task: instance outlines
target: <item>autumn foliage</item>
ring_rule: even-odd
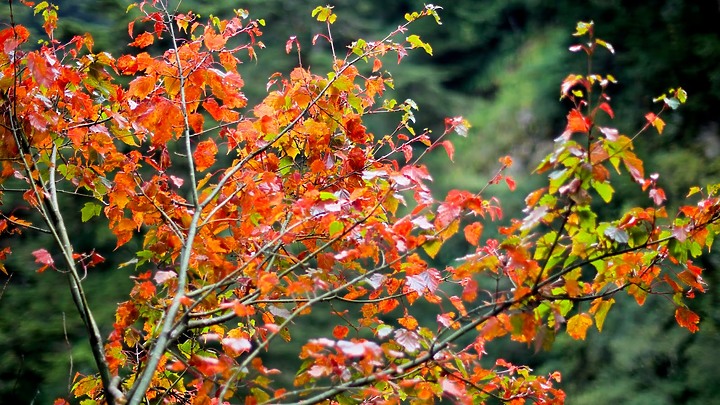
[[[719,184],[691,190],[686,204],[671,212],[657,174],[646,173],[632,146],[639,136],[657,136],[665,128],[661,115],[685,102],[686,92],[675,88],[658,98],[659,107],[636,134],[626,135],[609,125],[615,113],[605,90],[617,80],[594,72],[569,75],[561,84],[560,98],[570,103],[566,128],[535,172],[547,175],[547,185],[527,195],[522,213],[510,213],[508,226],[496,225],[503,214],[499,202],[484,190],[454,190],[438,199],[431,192],[432,177],[421,159],[437,148],[453,157],[452,135],[471,136],[470,124],[461,117],[448,118],[439,134],[413,129],[416,103],[391,99],[393,80],[384,69],[415,50],[432,54],[432,46],[408,31],[417,18],[441,19],[433,5],[405,16],[405,21],[385,38],[358,40],[345,48],[333,43],[334,62],[323,70],[303,66],[269,77],[266,98],[251,106],[243,93],[242,63],[257,59],[264,21],[250,19],[244,9],[225,20],[175,12],[153,0],[134,5],[143,15],[128,27],[133,53],[117,57],[93,50],[92,38],[86,35],[62,44],[53,38],[57,9],[44,2],[33,7],[43,18],[46,37],[37,50],[28,30],[15,24],[0,31],[0,150],[3,190],[21,189],[24,202],[44,220],[36,223],[3,211],[0,230],[9,239],[22,232],[48,231],[57,243],[32,253],[40,271],[66,271],[78,311],[86,326],[99,374],[75,376],[71,395],[89,404],[188,403],[397,403],[401,401],[479,403],[498,398],[507,403],[563,403],[559,374],[541,375],[485,352],[486,342],[503,337],[541,349],[550,347],[557,333],[583,340],[591,326],[601,330],[618,294],[629,294],[641,305],[652,293],[670,297],[678,324],[694,332],[700,322],[685,301],[706,288],[694,259],[711,246],[720,220]],[[75,252],[66,222],[95,220],[101,216],[121,247],[134,239],[142,246],[132,261],[134,286],[117,309],[112,333],[102,336],[84,294],[82,276],[115,252]],[[299,345],[300,370],[268,368],[263,357],[279,341],[290,341],[312,311],[323,311],[334,327]],[[613,180],[627,175],[648,197],[647,204],[604,218],[597,209],[614,198]],[[474,250],[451,267],[435,268],[433,260],[447,239],[462,237]],[[591,58],[601,47],[613,52],[612,46],[594,36],[592,23],[578,23],[575,34],[582,43],[570,49]],[[373,114],[395,114],[398,127],[386,134],[371,133],[365,120]],[[329,30],[312,41],[328,45],[336,18],[331,7],[317,7],[311,16]],[[435,324],[421,324],[412,313],[419,300],[436,310]],[[505,171],[513,162],[505,156],[488,184],[516,185]],[[285,46],[289,54],[306,45],[292,37]],[[482,236],[488,227],[498,228],[498,239]],[[279,384],[280,376],[294,380],[292,386]]]

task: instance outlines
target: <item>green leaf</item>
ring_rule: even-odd
[[[329,237],[333,237],[340,233],[344,231],[344,226],[342,222],[338,221],[333,221],[329,226]]]
[[[598,193],[605,203],[609,203],[612,199],[614,191],[613,187],[609,183],[603,182],[592,182],[592,186]]]
[[[46,1],[42,1],[41,3],[37,4],[34,8],[34,13],[35,15],[43,11],[49,7],[49,3]]]
[[[684,89],[680,88],[679,87],[676,91],[676,96],[680,103],[685,103],[687,99],[687,93]]]
[[[289,156],[284,156],[279,162],[279,171],[282,176],[284,176],[288,174],[291,170],[293,166],[293,159]]]
[[[93,202],[86,202],[81,211],[81,218],[82,222],[86,222],[92,218],[100,215],[102,207],[101,205]]]

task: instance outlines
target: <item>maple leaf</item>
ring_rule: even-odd
[[[478,246],[479,242],[481,236],[483,231],[483,227],[482,223],[476,222],[468,225],[464,228],[464,234],[467,242],[474,246]]]
[[[603,102],[597,107],[599,108],[605,112],[611,117],[609,118],[614,118],[614,113],[612,109],[608,103],[607,102]]]
[[[145,32],[137,36],[133,42],[129,43],[129,46],[132,46],[140,48],[144,48],[154,43],[154,37],[151,33],[147,32]]]
[[[419,274],[406,277],[408,290],[416,292],[421,296],[425,294],[425,292],[432,294],[436,291],[441,281],[441,276],[438,270],[434,269],[429,269]]]
[[[51,255],[46,249],[43,248],[33,251],[32,254],[35,258],[35,262],[44,265],[36,271],[39,273],[43,273],[48,267],[54,268],[54,261]]]
[[[199,142],[193,154],[194,162],[195,160],[196,169],[199,171],[203,171],[209,168],[215,163],[218,150],[217,146],[212,138]]]
[[[581,112],[574,109],[568,114],[567,119],[568,120],[567,131],[571,133],[576,132],[585,133],[589,131],[591,120],[587,117],[583,116]]]
[[[583,313],[577,314],[570,318],[567,322],[567,332],[573,339],[577,339],[584,340],[588,329],[593,323],[592,318],[588,314]]]
[[[220,361],[219,359],[211,357],[195,355],[192,355],[188,362],[189,365],[194,368],[199,372],[206,376],[211,376],[222,372],[227,369],[227,365]]]
[[[224,48],[227,41],[227,38],[220,34],[216,34],[211,27],[207,26],[204,32],[203,37],[203,41],[208,50],[213,51],[218,51]]]
[[[417,352],[421,347],[419,340],[419,335],[415,332],[404,329],[398,329],[394,331],[394,335],[395,341],[399,344],[404,348],[406,352],[413,353]]]
[[[665,122],[659,117],[653,113],[652,112],[645,114],[645,117],[649,124],[650,124],[654,127],[655,127],[659,134],[662,134],[663,131],[665,126]]]
[[[27,55],[27,63],[28,67],[32,73],[33,78],[37,81],[37,83],[48,88],[52,86],[59,73],[57,69],[53,66],[58,62],[53,59],[55,58],[48,55],[44,56],[37,52],[32,52]]]
[[[333,330],[333,336],[337,339],[341,339],[348,335],[349,329],[347,326],[341,325],[337,325]]]
[[[252,348],[252,344],[248,339],[242,338],[222,338],[222,345],[230,349],[236,356],[248,351]]]
[[[139,99],[144,99],[154,90],[156,83],[156,78],[149,76],[143,76],[135,78],[130,84],[129,89],[127,95],[131,97],[136,97]]]
[[[692,311],[684,307],[678,307],[675,312],[675,318],[679,325],[687,329],[693,333],[697,332],[699,329],[697,325],[699,323],[700,319],[698,315]]]
[[[345,118],[344,122],[344,126],[348,137],[353,142],[362,144],[366,142],[367,138],[366,129],[361,120],[358,114],[352,114]]]

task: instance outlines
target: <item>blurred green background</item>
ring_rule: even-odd
[[[567,106],[558,101],[560,81],[570,73],[586,73],[586,59],[567,50],[576,21],[595,21],[597,36],[615,45],[616,55],[601,52],[593,65],[597,73],[612,73],[620,82],[610,90],[619,131],[632,135],[643,125],[645,112],[659,109],[651,100],[671,87],[683,86],[689,94],[688,104],[664,117],[669,125],[661,137],[649,130],[637,143],[648,173],[659,172],[671,206],[692,186],[720,180],[720,30],[720,4],[715,0],[684,1],[680,0],[628,1],[438,0],[444,25],[422,20],[411,29],[434,47],[434,57],[415,52],[398,66],[389,57],[384,66],[395,77],[394,99],[412,98],[420,107],[417,127],[442,131],[444,116],[464,115],[473,125],[468,138],[454,138],[457,153],[452,164],[443,153],[432,154],[426,163],[431,167],[437,196],[453,188],[480,189],[498,167],[497,158],[508,153],[516,160],[512,172],[519,186],[515,193],[498,186],[489,191],[501,199],[507,216],[518,215],[525,193],[543,184],[543,177],[528,175],[564,128]],[[702,316],[701,331],[693,335],[675,325],[672,303],[654,296],[641,308],[624,295],[609,316],[602,335],[593,329],[585,342],[559,338],[551,352],[536,353],[516,344],[494,341],[488,353],[534,367],[538,372],[561,370],[569,404],[720,404],[720,321],[718,284],[720,260],[716,254],[703,258],[709,291],[692,302],[692,309]],[[50,242],[29,233],[13,244],[14,253],[6,264],[11,276],[0,276],[0,396],[4,403],[51,403],[55,397],[67,395],[69,380],[75,372],[92,373],[92,361],[80,320],[67,293],[65,275],[53,271],[35,274],[31,251]],[[325,28],[310,17],[312,8],[330,2],[339,16],[332,35],[341,47],[358,38],[377,39],[403,22],[404,13],[422,8],[422,1],[340,0],[336,1],[250,0],[241,1],[183,0],[180,11],[191,9],[203,15],[232,16],[232,8],[247,8],[254,18],[264,18],[267,24],[261,39],[268,48],[259,52],[259,61],[246,62],[241,68],[251,106],[262,98],[268,76],[276,71],[287,72],[297,63],[297,54],[285,55],[285,42],[293,34],[301,41],[303,62],[318,74],[327,70],[330,48],[321,42],[312,48],[311,38]],[[110,260],[87,275],[85,285],[104,333],[111,329],[115,304],[125,300],[131,284],[132,267],[118,269],[119,264],[130,259],[138,246],[128,245],[116,252],[106,223],[82,224],[74,220],[77,251],[96,249]],[[59,1],[61,19],[58,36],[65,38],[88,31],[95,37],[95,51],[105,50],[116,56],[128,50],[126,2],[118,0],[88,0],[84,1]],[[612,206],[604,208],[611,213],[629,206],[649,203],[646,197],[620,184]],[[28,9],[15,5],[15,19],[39,32],[41,22]],[[465,255],[467,247],[458,241],[443,248],[437,264]],[[16,196],[6,193],[1,209],[4,214],[28,215],[17,210]],[[276,359],[295,357],[297,346],[284,344],[273,347]],[[373,130],[379,135],[394,128],[394,123],[373,119]],[[9,24],[8,6],[0,6],[0,25]],[[325,322],[321,315],[303,319],[319,327]],[[297,333],[293,340],[299,344],[307,338]]]

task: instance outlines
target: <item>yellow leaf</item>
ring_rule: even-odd
[[[585,313],[581,313],[583,314],[578,314],[570,318],[567,323],[567,332],[572,338],[577,340],[579,339],[584,340],[588,329],[593,323],[591,317]]]
[[[442,242],[437,239],[435,239],[423,244],[422,247],[423,248],[430,258],[434,258],[437,254],[442,246]]]

